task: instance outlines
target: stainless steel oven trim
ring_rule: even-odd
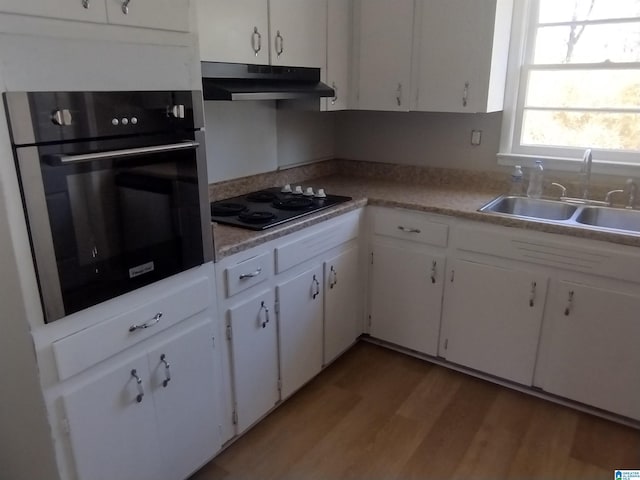
[[[25,206],[27,211],[28,223],[31,234],[33,252],[41,291],[45,316],[49,321],[64,317],[65,313],[55,254],[52,234],[49,222],[48,210],[44,193],[38,148],[33,146],[15,149],[17,156],[24,193]]]
[[[179,143],[145,147],[99,152],[86,154],[66,155],[54,155],[51,157],[59,159],[62,164],[84,162],[91,161],[114,158],[124,158],[134,156],[167,152],[196,148],[201,144],[191,141],[178,142]]]
[[[194,132],[195,141],[200,144],[196,151],[197,172],[199,189],[200,219],[202,230],[203,263],[214,261],[214,250],[211,226],[210,210],[208,207],[209,201],[207,165],[205,146],[205,132],[202,130]],[[196,105],[201,105],[201,101]]]

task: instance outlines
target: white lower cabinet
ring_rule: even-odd
[[[612,288],[604,288],[564,281],[560,281],[555,285],[553,298],[549,304],[547,321],[549,325],[546,367],[541,379],[541,386],[546,391],[628,417],[640,420],[640,349],[637,344],[640,337],[640,295],[616,291]]]
[[[362,288],[359,271],[359,250],[357,246],[353,246],[338,254],[324,261],[324,343],[323,362],[325,366],[350,347],[361,333],[361,293]]]
[[[274,294],[272,289],[264,289],[248,299],[228,310],[227,327],[227,337],[230,342],[232,380],[235,390],[234,418],[239,432],[244,431],[272,408],[279,400],[278,382],[279,378],[278,365],[278,344],[276,318],[274,310]]]
[[[440,354],[449,361],[525,385],[532,385],[548,280],[547,276],[522,270],[472,262],[458,259],[454,261],[449,271],[449,279],[445,291]]]
[[[78,479],[83,480],[145,480],[173,480],[185,478],[209,459],[220,447],[215,411],[216,385],[212,367],[214,361],[210,321],[206,321],[176,335],[140,354],[133,355],[109,368],[96,367],[97,373],[89,380],[62,396]]]
[[[442,300],[443,278],[445,256],[422,251],[406,242],[399,242],[395,244],[374,243],[372,251],[370,302],[370,334],[374,337],[420,352],[432,355],[437,355]]]
[[[278,318],[282,390],[282,399],[286,398],[319,373],[322,367],[323,359],[323,272],[322,265],[315,265],[310,268],[282,282],[277,284],[276,291]]]

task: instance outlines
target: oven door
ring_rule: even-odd
[[[17,148],[16,153],[32,246],[43,304],[46,322],[50,322],[106,300],[201,264],[212,259],[212,244],[207,213],[200,206],[208,204],[206,170],[198,136],[200,131],[190,139],[175,139],[170,143],[158,144],[146,139],[136,139],[126,146],[122,140]]]

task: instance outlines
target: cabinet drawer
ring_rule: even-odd
[[[210,304],[213,290],[207,277],[201,277],[179,288],[168,291],[163,297],[141,305],[132,310],[59,340],[52,344],[59,378],[64,380],[104,360],[169,327],[206,309]],[[136,325],[141,326],[147,324],[149,328],[130,329]],[[157,323],[154,319],[160,314]]]
[[[374,234],[381,235],[442,247],[446,247],[448,240],[448,231],[449,227],[447,224],[435,222],[429,218],[419,213],[393,210],[380,210],[376,212],[374,220]]]
[[[227,290],[227,297],[230,297],[253,286],[262,282],[269,277],[271,257],[270,252],[263,253],[225,269],[225,273]]]
[[[348,218],[332,221],[325,228],[286,244],[275,248],[276,260],[276,273],[280,273],[321,253],[358,237],[360,222],[360,217],[357,215],[349,215]]]

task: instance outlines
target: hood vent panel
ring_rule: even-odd
[[[326,97],[334,97],[335,91],[320,81],[320,68],[274,66],[213,62],[201,62],[203,93],[204,100],[270,100],[303,99]]]

